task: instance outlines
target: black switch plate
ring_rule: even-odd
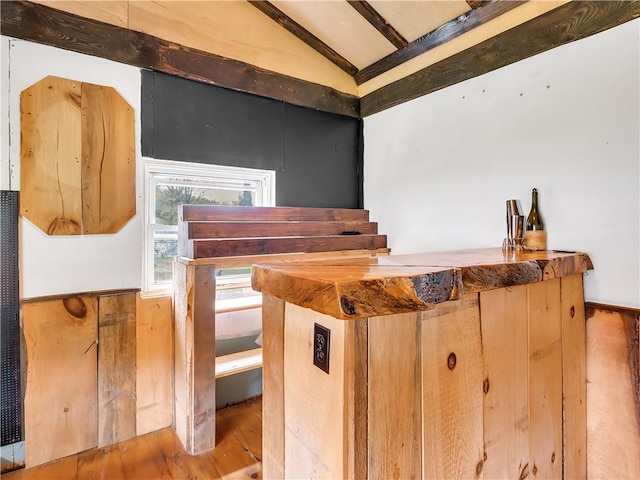
[[[313,364],[328,374],[329,372],[330,338],[330,330],[316,323],[314,325],[314,341]]]

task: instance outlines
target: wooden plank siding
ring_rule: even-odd
[[[586,348],[587,364],[587,409],[588,413],[587,426],[587,453],[588,465],[587,469],[589,478],[605,479],[640,478],[640,394],[640,368],[639,364],[640,350],[640,310],[592,303],[586,303],[587,344]]]
[[[68,297],[23,304],[23,319],[26,355],[26,386],[24,410],[25,420],[26,467],[42,464],[78,452],[98,446],[98,393],[97,342],[98,338],[97,299],[87,295]]]
[[[108,295],[98,297],[98,397],[99,406],[98,427],[98,447],[102,447],[132,438],[136,436],[136,293],[120,295]]]
[[[27,357],[25,415],[26,466],[31,467],[95,447],[105,447],[150,432],[171,426],[173,419],[173,402],[171,298],[167,296],[144,299],[135,290],[121,290],[23,300],[22,310]]]

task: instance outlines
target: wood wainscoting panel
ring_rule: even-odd
[[[640,424],[633,390],[638,387],[632,379],[640,376],[640,369],[637,363],[632,367],[630,360],[637,359],[639,345],[637,336],[630,342],[626,332],[632,327],[638,329],[640,322],[640,311],[636,310],[634,314],[623,308],[617,309],[607,306],[587,304],[587,407],[588,411],[587,434],[588,479],[640,479]]]
[[[529,470],[535,479],[562,478],[562,450],[562,421],[563,417],[562,356],[560,279],[552,279],[528,285],[529,347],[529,393],[530,459]]]
[[[105,446],[132,438],[136,436],[136,293],[98,296],[98,326],[99,330],[98,357],[98,399],[99,403],[98,418],[99,447]]]
[[[368,331],[368,368],[369,388],[368,403],[368,468],[369,478],[420,478],[423,465],[415,460],[421,458],[422,438],[422,419],[421,388],[422,383],[421,360],[421,319],[418,312],[408,313],[369,318]]]
[[[586,384],[586,331],[585,310],[583,290],[583,276],[579,274],[561,278],[562,324],[562,361],[563,397],[563,478],[570,479],[587,478],[587,417]]]
[[[172,300],[171,296],[143,297],[138,293],[136,299],[136,434],[140,435],[171,426],[173,421],[173,343]]]
[[[484,441],[486,457],[483,470],[486,479],[511,478],[525,478],[529,468],[528,364],[529,360],[528,349],[527,287],[523,285],[512,287],[485,291],[480,293],[481,327],[483,346],[484,372]]]
[[[98,446],[97,342],[98,338],[97,299],[89,296],[78,296],[23,304],[23,324],[26,353],[25,426],[26,466],[30,467]]]
[[[347,322],[291,304],[285,303],[284,346],[284,367],[285,439],[284,472],[285,478],[346,478],[345,438],[346,426],[344,404],[347,386],[344,379],[349,375],[344,370],[345,350],[345,331]],[[330,330],[329,374],[313,365],[314,322]]]
[[[263,467],[264,478],[284,478],[285,441],[284,422],[285,409],[284,402],[284,340],[285,302],[265,292],[262,296],[263,328],[263,423],[268,428],[264,428],[262,437]]]
[[[422,329],[423,427],[423,478],[441,479],[446,478],[482,478],[484,450],[483,445],[483,366],[478,294],[465,294],[461,300],[440,304],[433,310],[420,313],[422,320]]]

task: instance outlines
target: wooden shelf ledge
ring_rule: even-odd
[[[248,371],[262,367],[262,348],[258,348],[216,357],[215,365],[215,375],[216,379]]]

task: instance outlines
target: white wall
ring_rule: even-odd
[[[528,214],[532,186],[540,191],[540,207],[547,227],[549,248],[587,251],[596,268],[585,277],[585,300],[640,308],[640,19],[618,27],[547,52],[368,117],[364,120],[364,200],[373,220],[378,221],[381,232],[388,234],[392,253],[399,253],[499,246],[506,235],[505,200],[518,197],[523,211]]]
[[[20,258],[21,280],[21,297],[26,298],[66,293],[129,288],[140,288],[142,284],[143,209],[142,170],[140,148],[140,69],[113,62],[3,36],[1,45],[2,51],[1,87],[2,109],[2,151],[0,181],[3,189],[20,190],[20,92],[48,75],[52,75],[90,83],[113,87],[135,110],[136,132],[137,190],[137,213],[116,235],[48,236],[27,220],[21,219],[21,245]]]

